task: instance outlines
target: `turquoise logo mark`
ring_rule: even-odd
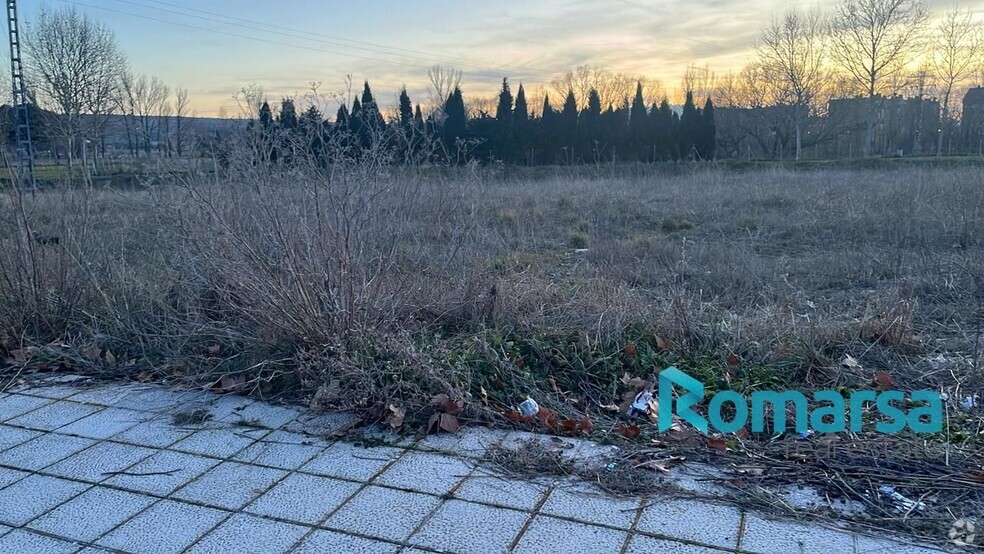
[[[671,365],[658,374],[658,428],[661,433],[671,428],[674,414],[707,435],[710,428],[721,433],[734,433],[744,428],[751,417],[751,432],[762,432],[766,430],[766,413],[773,414],[771,433],[784,433],[787,428],[787,417],[790,405],[795,416],[795,430],[801,434],[810,429],[820,433],[859,432],[863,430],[863,416],[866,406],[873,405],[881,415],[875,423],[875,430],[880,433],[897,434],[907,427],[915,433],[936,433],[942,430],[942,399],[936,391],[920,390],[911,392],[907,398],[905,392],[893,390],[880,392],[869,390],[855,391],[846,399],[839,391],[823,390],[813,393],[813,411],[806,396],[799,391],[756,391],[748,398],[734,391],[722,391],[715,394],[709,402],[706,419],[693,410],[705,397],[705,384]],[[734,414],[730,420],[725,420],[725,404],[732,406],[728,413]],[[674,385],[684,390],[675,400],[673,394]],[[908,412],[903,410],[902,405],[912,406]]]

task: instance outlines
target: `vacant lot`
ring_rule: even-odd
[[[310,395],[320,387],[323,405],[365,408],[391,401],[421,407],[436,392],[461,395],[479,405],[503,409],[534,393],[559,410],[581,411],[618,401],[622,374],[643,375],[674,361],[718,388],[748,389],[776,383],[799,388],[869,384],[876,371],[888,371],[901,388],[979,389],[984,290],[984,173],[980,168],[732,173],[705,169],[674,176],[656,174],[627,178],[552,175],[531,182],[478,171],[414,172],[356,166],[327,173],[275,172],[248,167],[221,178],[176,176],[139,191],[101,190],[46,191],[33,198],[4,193],[0,215],[0,327],[5,355],[146,378],[175,376],[204,383],[232,375],[227,381],[269,394]],[[858,359],[860,367],[842,365],[846,354]],[[24,351],[55,342],[63,347]]]

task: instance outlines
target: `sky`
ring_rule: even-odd
[[[235,116],[241,112],[234,94],[254,82],[274,101],[283,96],[304,96],[315,81],[321,93],[329,97],[345,96],[347,75],[351,75],[358,89],[368,79],[381,106],[395,105],[399,89],[405,85],[414,103],[426,100],[427,68],[436,64],[462,68],[464,95],[494,95],[504,76],[531,89],[580,64],[593,64],[614,71],[646,75],[661,80],[665,89],[676,89],[688,64],[705,65],[717,73],[738,69],[750,60],[754,41],[764,25],[790,5],[809,10],[815,2],[799,0],[499,0],[490,2],[459,0],[46,0],[45,6],[56,9],[73,6],[108,25],[114,32],[134,72],[157,76],[173,87],[186,87],[198,116]],[[984,0],[956,0],[955,5],[984,15]],[[41,2],[20,2],[20,16],[29,22]],[[954,5],[954,0],[930,0],[930,9],[937,13]]]

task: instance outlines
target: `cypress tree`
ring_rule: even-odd
[[[399,112],[400,122],[403,127],[408,127],[411,125],[414,116],[411,102],[405,87],[403,87],[399,97]]]
[[[341,104],[338,109],[336,113],[335,122],[336,127],[340,130],[348,130],[349,126],[349,114],[347,106],[345,104]]]
[[[629,116],[629,132],[631,141],[635,147],[641,161],[649,158],[648,153],[652,147],[648,135],[651,128],[643,95],[643,90],[641,82],[638,82],[635,96],[631,105]]]
[[[528,108],[524,88],[521,82],[517,93],[513,115],[514,125],[518,128],[523,128],[527,125],[529,118]]]
[[[259,110],[258,116],[261,129],[265,131],[269,130],[271,128],[273,121],[272,111],[268,102],[264,101]]]
[[[579,147],[583,158],[589,160],[600,161],[602,136],[601,129],[601,103],[599,93],[593,87],[589,92],[587,105],[581,113],[578,122],[578,131]]]
[[[498,98],[498,103],[496,115],[496,119],[499,124],[500,129],[506,129],[511,128],[512,124],[513,97],[511,93],[507,78],[503,78],[502,86]]]
[[[419,104],[415,107],[414,120],[414,125],[420,129],[423,129],[424,125],[424,122],[421,109]]]
[[[678,135],[679,148],[680,156],[686,159],[692,158],[692,150],[696,147],[702,125],[699,114],[694,103],[693,92],[688,90],[680,119]]]
[[[296,130],[298,126],[298,118],[295,106],[293,100],[286,97],[282,99],[280,113],[278,117],[278,122],[281,128],[289,132],[292,132]]]
[[[466,125],[467,125],[463,95],[459,87],[456,87],[446,101],[445,110],[445,117],[443,133],[445,148],[454,160],[457,156],[457,139],[466,137]]]
[[[702,157],[707,160],[713,160],[715,155],[716,145],[716,124],[714,118],[714,109],[712,101],[709,97],[705,103],[702,113],[702,145],[703,149],[702,153]]]

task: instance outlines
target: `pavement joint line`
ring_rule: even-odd
[[[620,554],[625,554],[628,550],[632,541],[635,537],[638,531],[638,523],[642,516],[643,512],[647,507],[646,501],[644,502],[645,498],[640,498],[631,524],[630,523],[629,532],[620,551]]]
[[[473,466],[470,472],[462,478],[449,491],[437,496],[441,499],[437,504],[423,519],[420,523],[415,526],[407,537],[407,541],[410,541],[416,533],[418,533],[449,500],[454,499],[454,493],[461,488],[470,475],[478,468]]]
[[[741,552],[742,544],[746,527],[746,511],[742,508],[739,515],[739,522],[738,535],[736,541],[735,552]]]

